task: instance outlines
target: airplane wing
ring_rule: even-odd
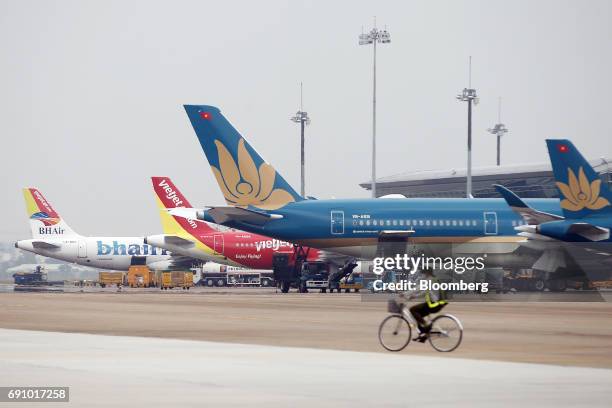
[[[178,246],[185,247],[190,247],[195,245],[193,241],[188,240],[175,235],[167,235],[163,237],[166,243]]]
[[[60,247],[59,245],[46,242],[47,241],[32,241],[32,245],[34,248],[45,249],[56,249]]]
[[[281,215],[271,214],[243,208],[230,206],[225,206],[221,207],[211,207],[208,212],[216,223],[221,224],[230,221],[234,221],[257,225],[262,225],[273,219],[278,219],[283,217]]]
[[[388,242],[406,241],[410,236],[414,234],[415,230],[384,230],[379,233],[379,241]]]
[[[537,225],[546,222],[565,219],[563,217],[553,214],[540,211],[528,206],[525,202],[514,193],[502,185],[494,184],[494,187],[502,196],[513,211],[518,214],[530,225]]]
[[[215,223],[223,225],[225,222],[232,221],[241,222],[256,225],[262,225],[273,219],[278,219],[282,218],[282,215],[272,214],[239,207],[229,206],[221,206],[217,207],[209,207],[208,212],[213,219]],[[182,208],[176,208],[168,209],[170,215],[197,220],[203,220],[205,210],[192,208]]]
[[[393,257],[397,255],[402,255],[407,253],[408,241],[410,237],[414,234],[414,230],[384,230],[379,232],[376,256],[379,257]]]
[[[583,237],[589,240],[594,241],[601,241],[606,240],[610,238],[610,230],[607,228],[601,227],[584,222],[576,222],[571,225],[568,230],[568,233],[575,234]]]

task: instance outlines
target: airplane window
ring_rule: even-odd
[[[433,220],[432,222],[433,226],[437,226],[437,220]]]
[[[417,225],[417,220],[412,219],[414,220],[412,220],[412,225],[415,226]]]
[[[387,226],[391,225],[391,221],[390,220],[386,220],[386,224]]]
[[[516,222],[514,219],[511,224],[512,224],[513,227],[516,226]]]
[[[472,220],[472,226],[477,226],[477,221],[476,220]]]
[[[377,224],[377,220],[372,220],[372,223],[375,227]]]
[[[359,225],[361,226],[365,225],[364,224],[363,220],[359,220]]]
[[[371,223],[371,221],[369,220],[368,221],[367,219],[366,224],[368,227]]]
[[[446,226],[450,226],[450,221],[448,220],[445,221]]]
[[[426,220],[426,225],[429,226],[430,224],[430,220]]]
[[[463,220],[459,220],[458,224],[459,222],[459,226],[463,226]]]
[[[469,226],[470,225],[470,221],[469,220],[465,220],[465,226]]]
[[[457,221],[456,220],[452,220],[452,224],[453,226],[457,226]]]
[[[419,225],[421,226],[425,225],[424,224],[423,220],[419,220]]]
[[[444,221],[443,220],[439,220],[439,225],[442,226],[444,225]]]
[[[397,220],[393,220],[392,223],[394,226],[398,225],[398,221]]]
[[[399,225],[403,226],[404,224],[404,220],[399,220]]]

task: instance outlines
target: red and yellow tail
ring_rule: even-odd
[[[162,226],[164,234],[182,236],[189,235],[195,237],[202,234],[211,233],[217,231],[204,222],[173,216],[168,213],[167,209],[182,207],[191,208],[191,204],[188,201],[168,177],[151,177],[152,182],[156,197],[156,201],[159,209]]]
[[[55,238],[65,236],[77,235],[66,223],[53,208],[49,202],[44,197],[36,188],[24,188],[23,191],[27,213],[30,221],[30,225],[33,238]]]

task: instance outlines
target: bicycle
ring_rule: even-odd
[[[379,327],[378,335],[381,345],[387,350],[394,352],[398,352],[404,349],[411,341],[415,341],[418,337],[412,338],[412,329],[415,328],[418,333],[418,326],[414,318],[408,309],[404,304],[399,304],[394,300],[389,300],[388,309],[391,314],[382,321]],[[432,347],[439,352],[450,352],[456,349],[461,344],[463,333],[463,327],[459,319],[452,315],[448,314],[440,314],[431,321],[432,326],[430,331],[427,335],[427,339]]]

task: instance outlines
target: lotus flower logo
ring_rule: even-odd
[[[250,205],[263,209],[272,210],[282,207],[288,203],[295,201],[291,194],[284,189],[274,188],[276,173],[273,167],[266,163],[262,163],[258,168],[246,148],[244,139],[240,139],[238,146],[238,165],[226,147],[218,139],[214,142],[217,148],[220,169],[211,166],[218,183],[228,204],[243,207]]]
[[[580,166],[578,178],[570,168],[568,168],[568,184],[557,182],[556,184],[565,198],[561,202],[561,208],[571,211],[579,211],[585,208],[592,210],[598,210],[611,204],[608,200],[599,196],[601,184],[601,180],[597,179],[590,183],[585,174],[582,167]]]
[[[39,212],[32,214],[30,218],[33,219],[41,221],[45,226],[49,226],[57,224],[60,220],[59,218],[50,217],[46,212]]]

